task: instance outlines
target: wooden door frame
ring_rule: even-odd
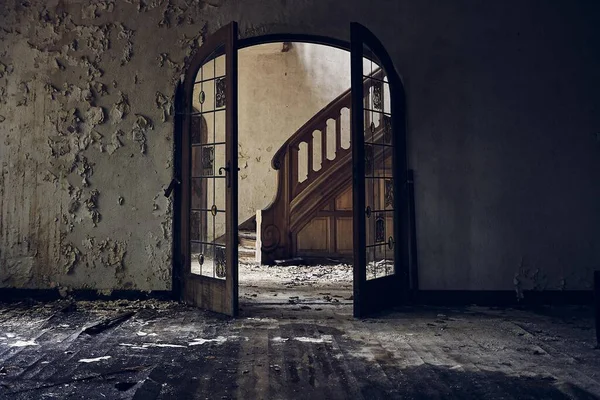
[[[308,34],[280,33],[254,36],[237,40],[237,47],[238,51],[244,48],[254,46],[271,43],[290,42],[308,43],[329,46],[351,52],[351,42],[325,36]],[[184,262],[181,258],[181,224],[185,223],[182,219],[182,213],[180,207],[180,201],[182,194],[182,185],[176,185],[173,194],[173,240],[172,247],[173,251],[172,264],[172,297],[177,300],[181,298],[182,292],[182,282],[184,274]],[[180,180],[181,176],[182,138],[183,132],[181,114],[186,105],[186,99],[184,95],[183,85],[181,82],[176,85],[175,94],[174,143],[174,179]],[[404,86],[400,80],[399,85],[400,92],[398,96],[402,102],[402,113],[406,114]],[[416,251],[416,244],[413,219],[409,227],[412,244]],[[415,280],[418,272],[416,261],[411,261],[412,266],[411,273]],[[191,63],[185,66],[185,74],[194,67]],[[404,137],[400,138],[401,143],[406,143],[406,130],[403,129]],[[404,153],[402,156],[407,160],[407,149],[405,144],[403,148]],[[392,61],[388,61],[393,65]]]
[[[354,273],[353,292],[355,317],[363,317],[375,311],[407,302],[410,297],[410,238],[415,236],[410,234],[412,225],[409,220],[409,197],[406,136],[406,118],[405,93],[402,81],[386,49],[377,37],[360,23],[352,22],[351,27],[351,72],[352,100],[351,121],[353,165],[354,257],[353,269]],[[393,157],[394,225],[394,274],[371,280],[366,280],[366,240],[365,201],[364,124],[363,62],[366,44],[379,61],[381,67],[387,73],[391,105]],[[395,296],[391,292],[398,288],[401,292]],[[353,110],[362,110],[355,114]]]
[[[204,308],[233,316],[238,314],[238,239],[237,228],[238,210],[237,203],[238,197],[237,184],[238,180],[237,167],[238,161],[237,120],[237,23],[231,22],[214,33],[207,39],[204,45],[192,58],[186,71],[179,99],[177,118],[180,124],[179,156],[180,160],[178,174],[181,183],[174,203],[179,206],[177,211],[179,234],[178,253],[173,254],[178,258],[179,270],[177,274],[179,279],[178,288],[179,299]],[[224,47],[226,86],[225,107],[226,129],[225,136],[227,185],[225,210],[226,222],[226,277],[222,280],[195,274],[190,271],[191,242],[190,221],[192,205],[191,201],[192,179],[192,145],[191,135],[193,107],[193,93],[196,83],[196,76],[201,67],[212,58],[216,58],[215,51],[221,47]]]

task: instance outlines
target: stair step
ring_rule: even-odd
[[[255,231],[239,230],[238,232],[238,236],[241,238],[256,239],[256,233]]]
[[[252,231],[239,231],[238,236],[239,238],[240,252],[242,247],[248,249],[248,251],[253,250],[251,251],[255,252],[256,240],[256,233]]]
[[[253,248],[241,247],[241,245],[238,249],[238,254],[241,256],[255,256],[256,254],[255,249]]]

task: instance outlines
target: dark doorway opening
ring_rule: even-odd
[[[395,305],[408,298],[409,284],[408,268],[409,234],[405,133],[404,94],[401,82],[383,46],[367,29],[357,24],[352,25],[352,46],[342,41],[308,35],[271,35],[237,41],[237,26],[233,22],[210,38],[192,62],[182,90],[178,90],[178,111],[176,157],[184,161],[176,164],[178,181],[183,184],[175,191],[177,204],[175,230],[178,234],[174,244],[174,293],[192,304],[233,315],[237,313],[238,264],[238,245],[244,238],[239,236],[237,214],[234,223],[232,213],[237,213],[238,167],[238,112],[237,105],[238,83],[238,51],[249,46],[270,43],[285,43],[281,48],[289,52],[291,42],[314,43],[352,50],[352,87],[348,97],[353,113],[351,142],[360,144],[347,151],[351,172],[348,176],[329,175],[331,186],[350,179],[352,192],[344,194],[352,199],[353,296],[355,316],[362,316],[379,309]],[[315,209],[323,214],[337,210],[335,200],[300,193],[313,183],[299,180],[285,183],[284,193],[295,198],[284,199],[289,211],[301,211],[300,202],[313,203],[311,216],[306,209],[293,218],[291,212],[286,213],[283,229],[271,223],[281,217],[281,211],[269,220],[259,213],[254,223],[257,234],[256,245],[261,261],[269,263],[303,249],[299,247],[298,233],[290,230],[294,222],[313,217]],[[300,176],[299,163],[290,155],[300,152],[301,143],[307,146],[307,180],[311,179],[315,138],[322,145],[321,170],[328,163],[326,127],[313,126],[320,137],[313,133],[297,142],[287,143],[288,156],[273,157],[273,168],[280,171],[286,167],[290,176]],[[213,116],[213,140],[195,144],[203,150],[199,154],[190,142],[193,117],[208,119],[208,114]],[[196,201],[196,208],[192,207],[194,192],[210,197],[209,184],[193,185],[194,179],[213,179],[213,201]],[[214,71],[219,58],[225,56],[223,75],[215,73],[206,79],[199,75],[210,62]],[[217,140],[217,118],[219,107],[223,107],[222,140]],[[218,191],[216,181],[220,184],[224,207],[218,206],[214,194]],[[198,263],[203,271],[205,260],[213,262],[208,274],[198,273]],[[214,107],[205,110],[203,104],[207,97]],[[218,231],[214,222],[220,217],[223,232]],[[223,156],[219,164],[217,147],[221,144]],[[203,88],[207,81],[213,86],[212,93]],[[200,110],[192,106],[197,96],[200,100]],[[192,220],[193,211],[207,214]],[[198,170],[197,164],[202,175],[193,176],[190,172]],[[336,145],[339,151],[340,136],[338,132]],[[203,175],[210,168],[212,175]],[[279,245],[288,240],[287,247]],[[204,126],[202,121],[195,126]],[[314,234],[309,232],[309,241]]]

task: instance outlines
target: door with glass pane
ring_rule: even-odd
[[[182,148],[181,208],[182,212],[181,231],[181,257],[184,271],[183,278],[182,299],[189,304],[228,315],[236,315],[238,310],[237,175],[237,24],[232,22],[209,37],[194,57],[185,76],[184,89],[186,105],[181,144]]]
[[[402,83],[394,68],[390,58],[380,42],[370,31],[360,24],[351,23],[352,132],[353,167],[354,257],[354,316],[361,317],[399,304],[408,297],[408,217],[404,95]]]

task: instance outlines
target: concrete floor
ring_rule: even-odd
[[[304,398],[309,399],[447,398],[492,399],[593,399],[600,395],[600,350],[594,350],[595,338],[591,309],[582,307],[542,308],[534,310],[496,309],[476,307],[458,308],[413,307],[400,309],[366,320],[353,319],[347,283],[338,282],[341,288],[315,287],[305,280],[278,286],[276,278],[262,287],[257,282],[246,279],[240,290],[242,312],[239,318],[229,319],[171,302],[148,301],[70,302],[66,300],[50,303],[0,305],[0,398],[21,399],[270,399]],[[85,328],[102,319],[129,311],[134,313],[130,318],[104,331],[94,334],[83,333]]]

